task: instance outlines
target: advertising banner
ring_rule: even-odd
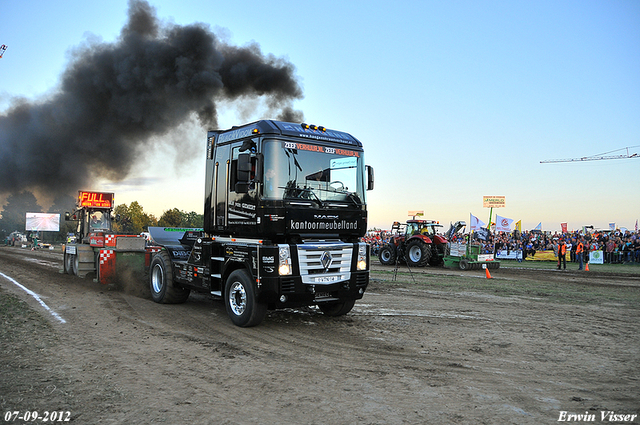
[[[500,250],[496,252],[495,258],[499,260],[522,260],[522,251],[520,250],[509,250],[511,251],[504,250]]]
[[[496,208],[505,207],[505,196],[483,196],[483,207],[486,208]]]

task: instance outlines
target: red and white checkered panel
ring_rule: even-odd
[[[116,273],[116,255],[114,249],[101,249],[99,255],[99,270],[98,274],[100,283],[105,284],[112,283],[115,278]]]

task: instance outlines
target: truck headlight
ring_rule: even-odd
[[[278,269],[279,275],[292,275],[291,264],[291,259],[289,247],[288,245],[279,245],[279,262]]]
[[[357,266],[357,270],[367,270],[368,268],[367,257],[367,245],[364,243],[360,243],[359,246],[358,251]]]

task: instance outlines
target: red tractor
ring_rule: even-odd
[[[435,221],[431,220],[408,220],[406,224],[397,222],[393,222],[392,229],[396,233],[387,244],[383,245],[379,253],[379,260],[384,265],[393,265],[399,262],[405,261],[409,266],[418,267],[422,267],[428,264],[432,266],[438,266],[443,264],[443,259],[446,252],[447,240],[444,236],[437,234],[437,228],[442,226]]]

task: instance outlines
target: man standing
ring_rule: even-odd
[[[566,270],[566,245],[564,239],[560,239],[558,246],[558,254],[557,252],[558,260],[558,264],[557,269],[560,270],[562,265],[564,270]]]
[[[583,269],[583,263],[584,243],[583,245],[584,239],[580,238],[577,244],[576,249],[576,259],[579,265],[578,271]]]

